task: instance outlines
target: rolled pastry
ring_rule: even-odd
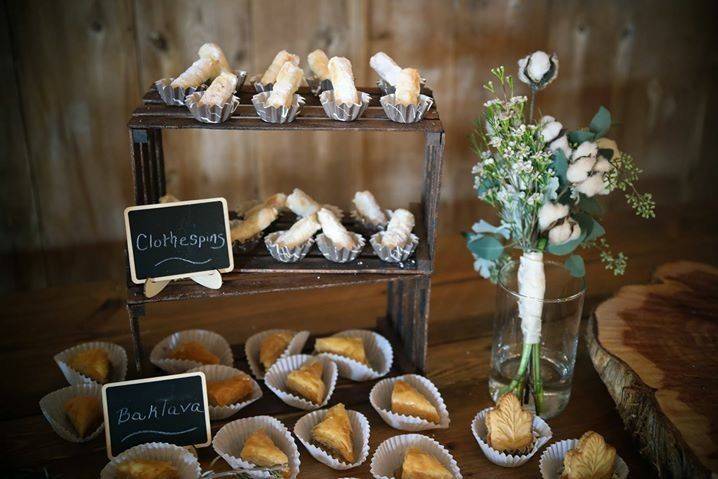
[[[206,43],[199,48],[198,55],[200,58],[196,61],[184,72],[172,81],[171,86],[178,88],[184,88],[197,87],[205,81],[220,74],[223,71],[230,71],[231,69],[227,60],[223,52],[220,47],[213,43]]]
[[[418,70],[411,68],[402,69],[397,81],[395,95],[396,103],[403,105],[417,105],[420,89],[420,76]]]
[[[279,234],[276,240],[276,244],[283,247],[292,248],[303,244],[311,238],[321,227],[321,226],[316,219],[316,215],[312,215],[299,220],[292,225],[289,230],[284,231]]]
[[[401,70],[401,68],[395,63],[393,59],[383,52],[378,52],[370,58],[370,65],[383,80],[393,86],[397,84]]]
[[[369,191],[360,191],[355,193],[353,200],[355,206],[360,215],[374,225],[379,225],[383,226],[387,224],[387,220],[386,216],[378,204],[373,194]]]
[[[238,241],[242,243],[255,236],[265,229],[277,218],[278,214],[277,209],[273,207],[263,207],[255,212],[244,220],[236,220],[232,222],[230,233],[232,241]]]
[[[262,202],[250,207],[241,213],[244,218],[247,218],[258,211],[266,207],[272,207],[277,209],[278,211],[286,207],[286,195],[283,193],[277,193],[267,198]]]
[[[321,207],[321,205],[299,188],[295,188],[291,194],[286,199],[286,206],[297,215],[301,217],[305,217],[310,216],[317,212]]]
[[[199,105],[213,105],[220,106],[226,103],[231,98],[235,91],[238,80],[235,74],[228,72],[222,72],[214,80],[199,100]]]
[[[274,83],[281,69],[286,62],[290,62],[295,66],[299,66],[300,58],[296,55],[289,53],[285,50],[280,50],[276,55],[269,67],[263,75],[260,81],[264,84]]]
[[[298,88],[303,77],[303,71],[291,62],[285,62],[282,66],[278,74],[270,95],[266,102],[266,106],[278,108],[284,107],[289,108],[292,104],[294,94]]]
[[[330,72],[328,66],[329,59],[324,51],[320,49],[312,51],[308,56],[308,63],[312,72],[320,81],[325,80],[330,78]]]
[[[337,104],[356,104],[358,101],[358,96],[354,81],[351,63],[349,60],[343,57],[334,57],[329,61],[328,66],[334,94],[334,99]]]
[[[317,216],[324,234],[333,242],[335,246],[339,248],[354,249],[356,246],[356,242],[354,238],[341,223],[332,211],[326,208],[323,208],[318,211]]]
[[[405,209],[396,209],[393,213],[389,222],[386,230],[382,236],[382,244],[387,247],[390,248],[402,247],[409,242],[411,232],[415,225],[414,215]]]

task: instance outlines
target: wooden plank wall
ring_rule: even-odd
[[[375,81],[367,58],[382,49],[402,64],[419,67],[436,94],[447,133],[442,202],[442,234],[455,234],[485,210],[473,199],[470,170],[474,160],[467,141],[473,122],[487,97],[481,88],[491,66],[503,64],[513,72],[517,58],[537,48],[558,52],[561,63],[559,78],[539,100],[539,108],[573,126],[585,124],[600,104],[606,105],[620,121],[614,137],[640,161],[660,202],[692,201],[710,197],[717,177],[709,136],[716,126],[716,36],[710,24],[717,14],[713,0],[564,1],[560,0],[271,0],[75,0],[66,3],[47,0],[6,0],[0,4],[0,67],[4,80],[0,180],[0,291],[27,289],[86,280],[123,277],[121,210],[131,202],[126,120],[145,89],[155,79],[179,72],[195,58],[197,47],[207,40],[221,44],[233,64],[254,73],[262,71],[281,47],[300,54],[305,65],[306,54],[316,47],[352,59],[359,85]],[[347,207],[355,189],[371,188],[386,205],[396,207],[418,198],[422,155],[421,139],[410,135],[301,133],[283,135],[272,132],[222,134],[189,130],[165,135],[168,189],[183,199],[223,194],[232,204],[298,186],[322,200]]]

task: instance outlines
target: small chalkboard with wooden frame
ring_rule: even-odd
[[[181,446],[208,446],[211,442],[211,434],[205,375],[201,372],[195,372],[105,384],[102,389],[102,400],[105,430],[105,435],[108,457],[112,458],[124,451],[137,445],[150,442],[165,442]]]

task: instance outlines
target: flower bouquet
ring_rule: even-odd
[[[597,198],[618,190],[624,193],[628,205],[642,218],[653,218],[655,205],[651,194],[637,191],[636,183],[641,172],[631,156],[619,150],[615,142],[605,137],[611,126],[611,114],[601,106],[587,128],[568,130],[553,117],[547,115],[534,120],[534,111],[537,94],[557,77],[559,64],[557,56],[538,51],[519,61],[518,78],[530,87],[530,97],[515,95],[513,78],[501,67],[490,70],[494,78],[483,86],[494,97],[485,103],[485,115],[477,121],[472,140],[473,148],[479,160],[472,170],[477,197],[496,208],[500,223],[495,226],[481,219],[466,236],[467,245],[475,260],[474,267],[484,277],[498,282],[502,269],[513,262],[507,250],[513,248],[521,251],[516,274],[518,311],[523,347],[513,378],[500,393],[512,391],[529,403],[532,396],[537,414],[541,414],[543,401],[541,334],[543,301],[546,290],[545,255],[566,256],[564,266],[574,278],[585,275],[584,261],[577,250],[598,247],[601,260],[607,269],[618,275],[625,271],[627,259],[623,253],[613,254],[604,236],[606,232],[599,222],[603,209]]]

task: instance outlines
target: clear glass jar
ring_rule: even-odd
[[[505,265],[500,274],[497,289],[497,302],[494,320],[489,391],[492,398],[495,402],[516,376],[524,349],[519,303],[523,299],[541,303],[540,370],[543,391],[540,417],[553,418],[564,410],[570,397],[580,322],[585,294],[585,282],[583,278],[574,278],[562,264],[551,261],[543,261],[546,283],[544,298],[529,298],[519,294],[518,279],[519,261],[514,261]],[[522,397],[531,407],[535,407],[533,397],[525,392]],[[526,378],[531,378],[532,374],[527,374]]]

